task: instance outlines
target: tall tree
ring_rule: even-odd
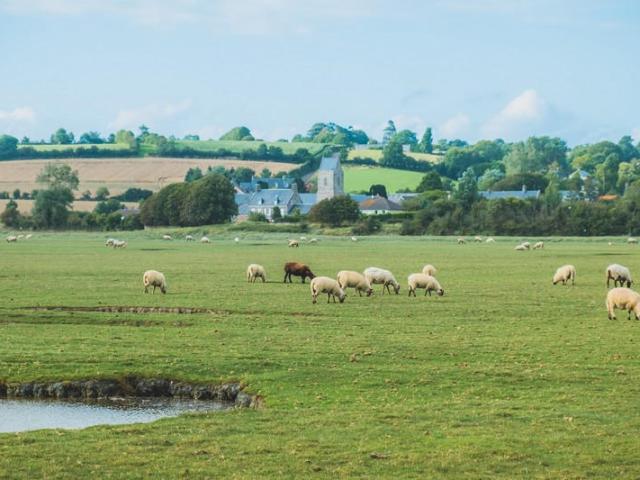
[[[385,145],[389,143],[395,135],[397,133],[395,123],[391,120],[389,120],[387,124],[387,125],[383,131],[383,135],[382,142]]]
[[[442,190],[443,186],[442,181],[440,176],[437,172],[433,171],[425,174],[420,183],[416,189],[416,192],[423,192],[435,190]]]
[[[70,190],[77,190],[79,183],[78,172],[74,170],[67,164],[48,163],[45,166],[37,177],[36,182],[47,185],[50,188],[66,188]]]
[[[104,139],[102,139],[99,133],[95,131],[90,131],[85,133],[84,133],[80,136],[79,143],[84,144],[100,144],[104,143]]]
[[[424,133],[420,142],[420,149],[422,152],[431,154],[433,151],[433,142],[432,129],[429,127],[427,127]]]
[[[52,144],[72,144],[74,141],[74,134],[71,132],[67,132],[65,128],[60,128],[52,134],[50,140]]]
[[[385,198],[388,198],[386,187],[385,185],[381,184],[373,184],[372,186],[371,184],[369,191],[369,195],[374,196],[378,195]]]
[[[455,193],[455,197],[467,205],[471,205],[478,197],[478,191],[477,182],[474,170],[470,166],[463,174],[458,183],[457,189]]]
[[[9,158],[14,155],[15,155],[17,151],[18,139],[12,136],[8,135],[0,135],[0,158]]]

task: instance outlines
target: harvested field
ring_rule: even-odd
[[[94,210],[98,202],[94,201],[88,201],[76,200],[72,205],[72,210],[80,212],[90,212]],[[22,213],[30,213],[33,207],[34,200],[21,200],[14,200],[18,205],[18,210]],[[0,199],[0,211],[4,211],[7,204],[10,200],[6,199]],[[121,202],[128,208],[138,208],[138,203],[136,202]]]
[[[259,172],[266,167],[273,173],[294,169],[296,164],[261,161],[247,161],[235,159],[196,159],[147,157],[142,158],[79,159],[39,160],[21,160],[0,162],[0,191],[11,192],[17,188],[24,192],[40,188],[35,179],[46,163],[53,162],[67,163],[78,171],[80,181],[79,192],[90,191],[94,194],[98,187],[106,186],[112,194],[118,194],[131,187],[143,188],[155,191],[168,184],[182,181],[189,168],[198,167],[205,170],[209,167],[223,166],[227,168],[247,167]]]

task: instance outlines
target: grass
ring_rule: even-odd
[[[615,261],[638,270],[637,249],[618,240],[610,247],[605,239],[547,239],[544,251],[516,252],[512,248],[520,239],[497,239],[496,244],[456,245],[453,238],[369,237],[355,243],[345,238],[324,238],[316,245],[286,248],[287,234],[243,234],[236,246],[232,234],[211,230],[212,245],[160,241],[163,230],[116,234],[130,242],[127,250],[106,249],[101,234],[37,233],[32,240],[14,244],[0,243],[2,301],[0,323],[0,375],[7,381],[112,377],[133,374],[210,382],[240,380],[265,399],[265,409],[188,415],[147,424],[95,427],[75,431],[53,430],[0,435],[0,477],[21,478],[528,478],[637,478],[640,474],[636,434],[640,426],[638,321],[606,320],[604,268]],[[281,283],[282,263],[291,260],[307,261],[316,274],[334,276],[337,271],[376,265],[392,269],[403,285],[401,295],[361,297],[350,294],[343,305],[311,304],[308,285]],[[210,307],[219,313],[202,315],[45,312],[27,308],[40,305],[77,306],[116,305]],[[406,276],[428,262],[436,265],[446,296],[407,298]],[[170,290],[166,296],[142,294],[141,275],[149,267],[166,273]],[[576,287],[551,286],[551,277],[557,265],[573,262],[578,272]],[[250,262],[263,263],[269,283],[246,284],[243,271]]]
[[[382,149],[363,149],[361,150],[350,150],[348,155],[348,159],[352,160],[359,157],[362,158],[370,158],[378,162],[382,157]],[[438,163],[442,161],[443,157],[442,155],[429,154],[416,152],[407,152],[407,155],[417,160],[430,162],[431,163]]]
[[[23,145],[19,145],[19,149],[27,147],[30,147],[37,151],[55,151],[73,149],[83,148],[87,149],[93,147],[103,150],[128,150],[129,146],[126,144],[112,144],[107,143],[103,144],[43,144]]]
[[[353,166],[343,165],[344,175],[344,187],[346,192],[357,192],[369,189],[372,184],[384,184],[388,192],[394,192],[407,188],[414,189],[418,186],[425,173],[378,167],[364,166]]]
[[[257,141],[240,141],[218,140],[203,140],[199,141],[177,141],[178,145],[187,146],[196,150],[209,151],[222,149],[226,149],[234,153],[240,153],[246,150],[256,150],[262,142],[268,147],[272,146],[281,148],[284,154],[294,154],[298,149],[303,148],[307,149],[312,155],[321,152],[328,144],[321,143],[301,142],[279,142]]]

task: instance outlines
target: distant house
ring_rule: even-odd
[[[237,188],[243,192],[248,193],[257,191],[259,189],[289,189],[294,182],[294,179],[289,177],[273,177],[267,178],[252,176],[251,182],[241,182],[237,184]]]
[[[396,211],[403,211],[402,207],[398,204],[383,197],[376,195],[375,197],[371,197],[364,200],[359,203],[359,207],[362,213],[366,215],[373,215],[390,213]]]
[[[588,172],[578,169],[580,170],[576,170],[569,175],[569,178],[574,178],[577,176],[583,181],[592,176],[588,173]]]
[[[612,194],[607,194],[603,195],[600,195],[597,199],[600,201],[606,201],[604,202],[610,201],[614,201],[618,199],[619,197],[618,195]]]
[[[527,190],[525,185],[523,185],[521,190],[505,191],[480,191],[479,194],[482,197],[488,200],[507,199],[511,198],[523,200],[530,199],[538,199],[541,194],[541,190]]]
[[[273,217],[273,211],[275,207],[279,208],[282,216],[288,215],[291,211],[302,203],[299,195],[295,189],[268,189],[246,194],[236,194],[236,203],[238,204],[239,216],[241,218],[252,213],[263,213],[267,219],[271,220]]]
[[[312,207],[317,203],[316,199],[318,195],[315,193],[299,193],[299,198],[300,196],[301,202],[299,206],[298,204],[298,208],[301,214],[304,215],[308,214]]]

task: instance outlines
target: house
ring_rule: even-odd
[[[295,208],[299,206],[302,202],[298,193],[295,189],[267,189],[254,192],[250,194],[236,194],[236,202],[238,205],[239,217],[253,213],[263,213],[267,219],[272,220],[274,208],[278,207],[282,216],[286,216]]]
[[[271,177],[267,178],[252,176],[251,181],[249,182],[241,182],[237,184],[237,189],[245,193],[255,192],[259,189],[288,189],[295,183],[294,179],[289,177]]]
[[[374,197],[370,197],[360,202],[359,207],[362,213],[366,215],[373,215],[390,213],[404,210],[400,205],[386,198],[377,195]]]
[[[528,191],[525,185],[523,185],[521,190],[505,191],[482,191],[478,192],[480,196],[488,200],[506,199],[513,198],[522,200],[531,199],[538,199],[541,194],[541,190],[534,190]]]

